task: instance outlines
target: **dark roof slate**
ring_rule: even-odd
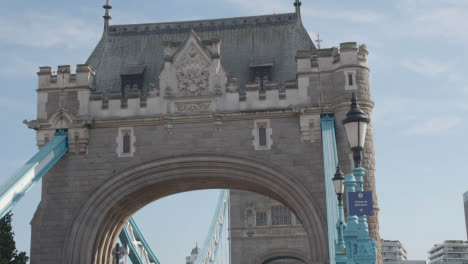
[[[202,40],[221,39],[221,62],[229,77],[236,77],[241,85],[250,82],[251,74],[250,67],[258,61],[271,61],[273,65],[272,81],[285,81],[295,79],[296,75],[296,68],[295,57],[298,50],[309,50],[316,53],[315,46],[303,26],[298,20],[295,13],[271,15],[178,22],[146,24],[120,25],[110,26],[108,33],[104,35],[89,58],[87,63],[92,66],[96,73],[95,80],[95,91],[106,91],[120,89],[120,75],[131,69],[145,68],[143,86],[148,87],[150,83],[154,83],[157,88],[159,84],[158,78],[164,64],[164,41],[181,42],[187,38],[192,29]]]

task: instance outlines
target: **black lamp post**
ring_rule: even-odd
[[[347,113],[346,117],[343,122],[350,147],[353,152],[353,157],[356,168],[361,166],[362,156],[362,152],[364,145],[367,127],[370,121],[370,119],[366,116],[357,103],[357,100],[353,93],[351,108]]]
[[[342,205],[342,198],[344,191],[344,175],[341,170],[338,164],[334,178],[332,178],[332,179],[334,186],[335,192],[338,198],[339,204],[340,205]]]

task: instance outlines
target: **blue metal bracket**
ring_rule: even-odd
[[[61,130],[56,133],[54,137],[22,167],[0,187],[0,218],[7,214],[12,208],[36,182],[40,180],[68,150],[67,141],[67,132]]]
[[[131,217],[120,233],[119,238],[124,245],[128,246],[129,252],[129,257],[133,264],[143,264],[147,263],[160,264],[160,263],[156,256],[146,241],[144,237],[133,218]]]

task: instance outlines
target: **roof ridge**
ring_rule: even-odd
[[[182,30],[184,31],[192,29],[205,31],[206,30],[210,30],[224,28],[236,28],[244,26],[265,25],[270,25],[295,23],[297,19],[296,13],[284,13],[280,14],[275,14],[255,16],[224,18],[186,21],[166,22],[135,24],[112,25],[109,29],[110,33],[148,32],[161,31],[168,34],[168,31],[178,31]]]
[[[295,19],[296,17],[296,13],[281,13],[279,14],[258,15],[256,16],[242,16],[238,17],[220,18],[209,19],[191,20],[174,21],[160,22],[146,23],[124,24],[120,24],[110,25],[110,27],[130,26],[143,25],[153,25],[174,24],[180,24],[202,22],[226,21],[230,20],[247,19],[262,18],[275,17],[286,16],[290,16]]]

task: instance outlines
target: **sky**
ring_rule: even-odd
[[[372,97],[375,107],[372,118],[376,156],[377,184],[380,210],[380,230],[382,238],[401,241],[405,245],[410,259],[426,259],[428,250],[435,244],[449,239],[466,240],[462,195],[468,188],[468,121],[468,85],[467,79],[468,43],[468,0],[401,0],[373,1],[303,0],[302,9],[303,24],[314,40],[318,32],[323,40],[322,48],[337,46],[342,42],[354,41],[366,45],[370,53],[369,58]],[[41,1],[0,1],[0,82],[2,89],[0,95],[0,110],[2,149],[0,153],[0,183],[4,182],[28,159],[37,151],[34,131],[27,129],[22,120],[35,120],[36,108],[37,71],[39,66],[74,65],[84,63],[102,35],[103,23],[103,1],[82,0],[78,1],[45,0]],[[135,218],[162,263],[182,263],[196,241],[203,241],[213,213],[218,192],[212,190],[179,194],[159,200],[138,211]],[[174,0],[170,1],[146,0],[112,0],[112,24],[144,23],[217,18],[294,12],[293,0]],[[30,251],[30,223],[40,198],[40,186],[36,185],[14,209],[14,228],[18,249]]]

